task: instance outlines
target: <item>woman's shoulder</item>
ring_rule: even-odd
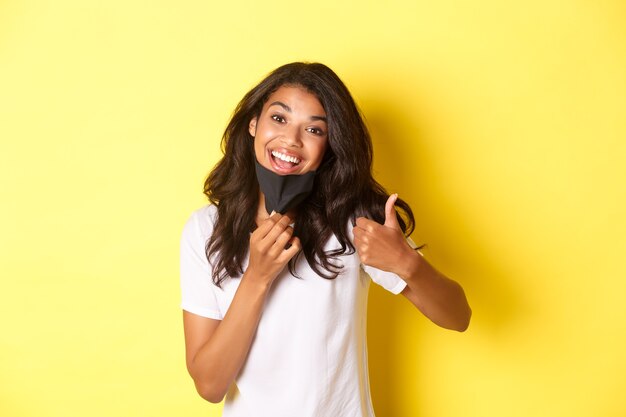
[[[196,209],[195,209],[192,214],[193,215],[204,216],[204,217],[208,216],[212,218],[216,215],[217,211],[217,206],[212,203],[208,203]]]
[[[196,232],[205,237],[209,236],[212,232],[217,213],[217,206],[211,203],[209,203],[193,210],[188,218],[184,229],[195,229]]]

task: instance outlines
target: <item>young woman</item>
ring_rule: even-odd
[[[461,286],[432,268],[406,237],[413,231],[414,219],[410,207],[395,194],[390,196],[371,176],[372,146],[369,133],[347,88],[332,70],[319,63],[290,63],[275,70],[248,93],[238,105],[221,139],[224,156],[206,179],[204,191],[211,203],[193,212],[183,230],[181,245],[181,281],[187,367],[199,394],[211,403],[225,400],[223,416],[354,417],[374,416],[368,384],[366,338],[366,306],[370,279],[395,294],[402,293],[430,320],[443,327],[464,332],[472,314]],[[405,216],[397,215],[395,205]]]

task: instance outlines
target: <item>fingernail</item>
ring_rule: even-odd
[[[277,212],[273,210],[270,214],[270,217],[274,215],[274,214]]]

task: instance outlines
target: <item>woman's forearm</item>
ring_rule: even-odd
[[[209,339],[196,354],[191,363],[189,370],[198,391],[202,397],[211,402],[217,403],[222,400],[246,359],[248,353],[262,313],[266,297],[271,283],[264,283],[259,280],[247,279],[252,272],[246,271],[225,316]]]
[[[399,274],[407,283],[408,288],[404,293],[417,308],[432,321],[442,327],[455,330],[462,331],[467,329],[472,313],[463,289],[458,283],[448,278],[433,267],[417,252],[413,252],[406,261],[404,270]]]

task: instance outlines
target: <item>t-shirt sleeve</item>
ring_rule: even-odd
[[[211,268],[205,254],[205,244],[213,228],[201,227],[201,224],[205,225],[209,223],[208,218],[209,213],[203,208],[194,212],[183,227],[180,245],[180,262],[181,308],[186,311],[208,318],[221,320],[223,317],[219,309],[212,277]]]
[[[404,280],[397,275],[393,273],[385,271],[363,264],[362,264],[364,271],[370,276],[373,281],[395,295],[399,294],[406,286],[407,284]],[[414,249],[418,247],[409,236],[406,242]]]
[[[381,286],[390,292],[397,295],[406,287],[407,283],[397,275],[393,273],[385,271],[363,264],[362,265],[363,269],[371,278],[375,283]]]

